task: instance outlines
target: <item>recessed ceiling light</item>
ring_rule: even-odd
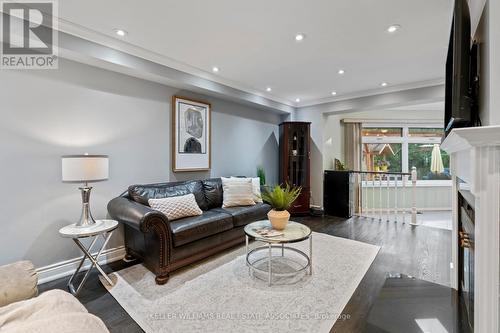
[[[398,24],[396,24],[389,26],[387,29],[387,31],[390,33],[394,33],[400,29],[402,27]]]
[[[300,98],[296,98],[295,101],[295,102],[299,103],[301,101]]]
[[[382,82],[381,85],[383,87],[385,87],[389,84],[386,82]]]
[[[341,69],[339,69],[338,72],[338,74],[343,75],[345,72],[345,70]]]
[[[128,34],[127,31],[120,29],[114,29],[114,31],[118,36],[123,37],[127,35]]]
[[[336,91],[332,91],[331,94],[332,95],[334,96],[338,93]]]
[[[213,73],[214,72],[215,73],[219,72],[219,68],[215,66],[212,68]]]
[[[305,34],[301,33],[299,33],[295,35],[295,40],[298,42],[303,41],[305,38]]]
[[[272,88],[271,87],[267,87],[266,90],[267,92],[271,92],[272,90]]]

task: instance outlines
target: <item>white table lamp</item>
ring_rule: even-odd
[[[82,197],[82,212],[80,220],[76,225],[79,226],[89,226],[95,224],[95,222],[90,211],[89,201],[92,187],[87,186],[89,182],[95,182],[107,180],[109,175],[109,160],[107,155],[70,155],[62,156],[62,182],[79,183],[85,184],[80,188]]]

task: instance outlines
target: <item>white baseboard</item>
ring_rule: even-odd
[[[49,282],[63,277],[69,276],[74,273],[82,257],[80,257],[37,268],[36,270],[38,274],[38,284]],[[124,258],[125,254],[125,246],[119,246],[119,247],[108,249],[104,249],[99,259],[99,264],[105,264],[120,260]],[[82,269],[82,271],[88,270],[91,264],[87,259]],[[97,253],[93,253],[94,256]]]

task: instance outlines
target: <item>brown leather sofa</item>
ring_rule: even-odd
[[[168,281],[169,273],[177,269],[214,254],[244,241],[244,226],[250,222],[265,219],[271,207],[264,203],[259,203],[253,206],[222,208],[223,194],[221,178],[213,179],[130,186],[126,192],[108,203],[108,211],[111,217],[124,224],[125,230],[125,243],[128,259],[137,258],[142,260],[143,264],[156,275],[156,284],[163,284]],[[164,214],[149,207],[148,198],[162,198],[182,195],[193,193],[199,206],[203,210],[203,215],[169,221]]]

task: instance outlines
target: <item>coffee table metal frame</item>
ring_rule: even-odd
[[[254,269],[268,274],[268,285],[271,286],[273,273],[272,268],[272,249],[281,249],[281,257],[285,257],[285,250],[292,251],[303,257],[308,263],[294,272],[286,273],[279,273],[279,275],[284,276],[295,275],[303,271],[308,270],[307,274],[312,275],[312,233],[309,228],[309,234],[303,237],[288,240],[259,237],[249,236],[245,230],[246,242],[246,263],[249,268],[249,274],[251,275]],[[309,255],[298,249],[284,245],[287,244],[301,242],[306,240],[309,239]],[[262,251],[268,251],[268,257],[263,257],[252,262],[250,260],[250,256],[253,254]],[[256,241],[268,244],[266,245],[257,247],[249,251],[249,241],[251,237]],[[261,269],[255,265],[265,259],[268,261],[267,269]],[[289,223],[299,223],[290,221]]]

